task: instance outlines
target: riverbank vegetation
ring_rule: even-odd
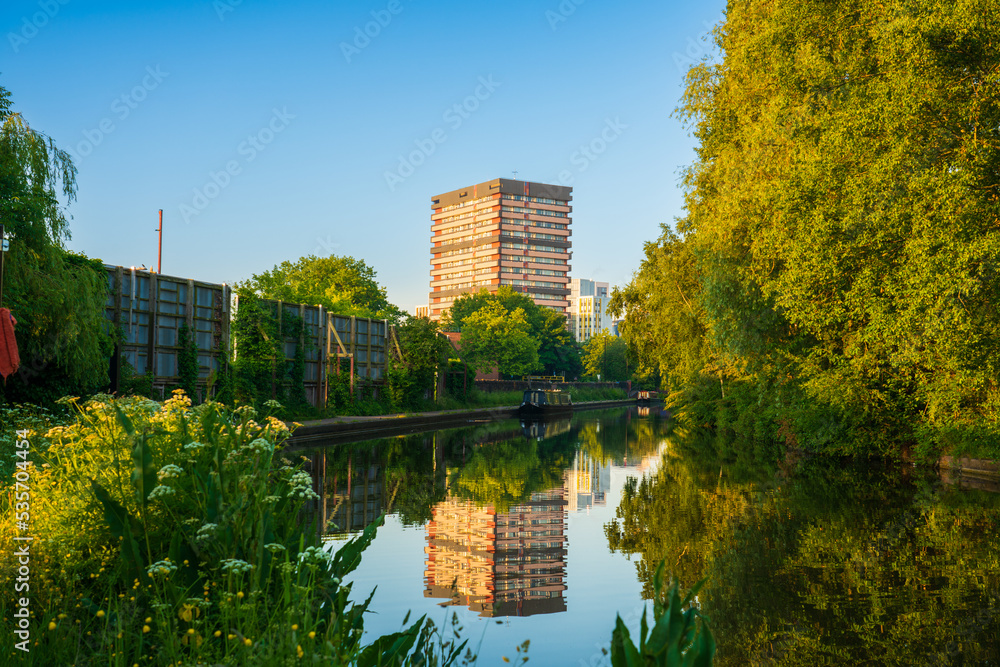
[[[996,273],[1000,251],[1000,169],[1000,101],[996,86],[1000,62],[1000,5],[994,2],[872,3],[848,1],[822,5],[783,1],[732,5],[714,35],[720,56],[691,69],[679,115],[698,137],[697,160],[684,175],[687,214],[646,247],[644,263],[630,284],[613,295],[612,306],[626,317],[620,329],[648,375],[658,374],[682,423],[765,447],[778,444],[832,454],[936,457],[942,451],[1000,459],[1000,276]]]

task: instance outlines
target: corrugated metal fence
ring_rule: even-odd
[[[150,374],[155,392],[164,393],[179,385],[178,356],[180,349],[178,332],[182,323],[186,322],[195,341],[199,367],[198,390],[204,395],[208,392],[211,376],[221,370],[231,350],[238,356],[239,340],[230,340],[232,320],[238,307],[238,299],[229,286],[162,275],[147,270],[106,265],[109,289],[105,315],[123,334],[111,366],[112,391],[118,391],[123,377],[122,361],[129,363],[136,375]],[[306,399],[316,407],[324,406],[329,389],[328,374],[353,370],[353,376],[376,386],[384,383],[390,328],[386,320],[329,314],[323,307],[268,300],[262,300],[280,322],[286,317],[297,316],[304,324],[300,339],[285,337],[281,344],[285,363],[293,363],[297,346],[302,344],[305,354],[304,387]]]

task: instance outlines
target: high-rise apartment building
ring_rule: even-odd
[[[607,307],[609,300],[609,284],[605,282],[598,282],[585,279],[573,279],[570,286],[570,303],[567,314],[568,327],[571,333],[577,341],[581,343],[585,342],[602,331],[611,332],[613,328],[613,322],[607,311]]]
[[[531,298],[538,304],[565,313],[569,305],[570,235],[572,188],[568,187],[500,178],[435,196],[432,200],[431,274],[429,304],[431,319],[439,319],[460,295],[485,288],[494,293],[501,285],[508,285]]]

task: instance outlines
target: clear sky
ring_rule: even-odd
[[[643,245],[683,211],[680,170],[693,161],[693,139],[672,113],[682,94],[685,68],[708,49],[707,29],[721,18],[725,3],[576,0],[490,3],[413,0],[330,1],[196,0],[183,1],[5,0],[0,4],[0,84],[12,93],[15,111],[77,157],[79,199],[70,205],[71,248],[116,265],[156,267],[158,208],[164,211],[163,273],[228,284],[307,254],[351,255],[373,266],[391,301],[408,311],[428,300],[431,196],[464,186],[503,177],[573,185],[574,191],[572,276],[625,284],[641,262]]]

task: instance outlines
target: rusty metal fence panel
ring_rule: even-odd
[[[386,366],[386,356],[388,349],[388,322],[384,320],[329,314],[329,339],[328,356],[353,356],[356,376],[374,381],[380,381],[385,378]]]
[[[105,311],[106,318],[122,331],[123,338],[117,347],[111,370],[111,390],[119,391],[123,359],[131,365],[136,375],[149,374],[153,377],[153,388],[162,394],[181,381],[178,374],[179,328],[186,321],[196,346],[199,366],[198,388],[203,396],[207,393],[210,374],[221,370],[229,349],[230,315],[230,287],[224,284],[216,284],[162,275],[146,270],[105,265],[109,288]]]
[[[186,321],[197,348],[199,368],[198,389],[206,399],[210,374],[221,371],[230,353],[238,354],[239,341],[230,341],[233,314],[238,306],[238,299],[229,286],[162,275],[147,270],[106,265],[109,290],[105,311],[106,318],[123,332],[122,340],[117,346],[111,369],[111,391],[119,391],[123,360],[131,365],[136,375],[151,374],[155,391],[162,395],[178,384],[179,327]],[[296,345],[303,344],[305,360],[303,380],[305,396],[311,405],[322,408],[326,402],[328,391],[327,374],[336,371],[336,359],[353,359],[354,377],[381,386],[386,376],[390,329],[386,320],[329,314],[323,307],[263,299],[264,304],[280,322],[292,314],[305,322],[300,339],[285,337],[280,343],[285,366],[294,362]]]

